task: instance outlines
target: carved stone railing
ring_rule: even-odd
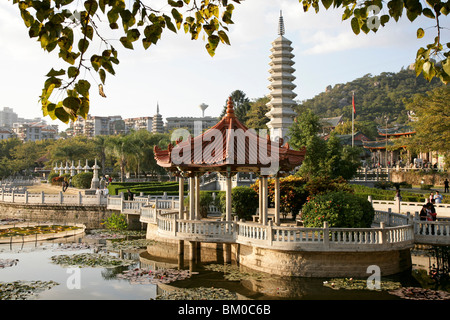
[[[46,193],[42,192],[38,193],[31,193],[27,191],[21,193],[11,192],[4,192],[3,189],[0,193],[0,202],[9,203],[44,205],[60,205],[83,206],[89,205],[90,206],[102,206],[107,205],[108,199],[106,196],[100,195],[85,195],[80,192],[76,194],[66,194],[62,192],[56,193]]]

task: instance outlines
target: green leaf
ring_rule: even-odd
[[[448,57],[444,63],[442,65],[443,70],[449,77],[450,75],[450,57]]]
[[[89,41],[85,39],[80,39],[78,43],[78,48],[81,53],[84,53],[87,49],[89,45]]]
[[[208,42],[205,47],[212,58],[215,54],[215,51],[219,43],[220,39],[219,37],[215,35],[212,35],[208,37]]]
[[[132,42],[137,41],[139,39],[140,35],[140,33],[138,29],[132,29],[127,32],[127,36],[128,40],[130,40]]]
[[[218,34],[222,43],[227,43],[225,44],[230,45],[230,42],[228,37],[226,33],[222,30],[221,30],[217,32],[219,33]]]
[[[85,97],[87,97],[89,94],[89,90],[91,85],[90,84],[87,80],[79,80],[77,84],[75,86],[75,90],[80,94]]]
[[[69,114],[65,111],[63,107],[56,107],[54,111],[54,115],[61,121],[67,124],[68,123],[70,119]]]
[[[333,2],[333,0],[322,0],[322,2],[323,6],[327,9],[330,7]]]
[[[424,37],[425,33],[423,29],[421,28],[420,27],[417,31],[417,38],[419,38],[419,39],[423,37]]]
[[[79,72],[78,68],[73,66],[70,66],[68,69],[68,70],[67,74],[69,78],[76,78],[74,77],[78,76]]]
[[[63,106],[72,110],[76,111],[79,109],[81,101],[79,98],[71,96],[67,97],[63,100]]]
[[[171,12],[173,17],[174,18],[176,23],[177,29],[180,29],[182,21],[183,21],[183,17],[174,7]]]
[[[58,76],[65,75],[65,70],[63,69],[59,69],[61,70],[57,71],[52,68],[48,73],[46,76],[49,77],[54,77]]]
[[[104,69],[100,69],[98,72],[102,83],[105,84],[106,74],[105,70]]]
[[[435,16],[432,10],[428,8],[424,8],[422,12],[424,16],[429,17],[427,18],[435,19]]]
[[[130,49],[134,49],[132,44],[130,40],[126,37],[122,37],[121,36],[120,41],[125,48]]]
[[[353,19],[352,17],[351,23],[351,27],[354,33],[357,35],[360,33],[360,27],[358,19],[354,17]]]

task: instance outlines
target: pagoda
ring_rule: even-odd
[[[153,118],[152,131],[152,133],[163,133],[164,131],[164,124],[162,119],[162,115],[159,112],[159,103],[157,103],[157,111]]]
[[[284,37],[285,32],[283,18],[280,11],[279,25],[278,30],[279,37],[272,42],[270,59],[271,58],[269,73],[272,75],[268,78],[271,83],[268,87],[271,91],[267,96],[270,100],[266,105],[271,109],[266,115],[270,121],[266,124],[270,131],[270,137],[274,142],[281,138],[285,141],[287,141],[288,130],[293,123],[296,112],[292,109],[296,104],[293,99],[297,96],[293,91],[296,86],[293,82],[295,78],[292,74],[296,71],[292,66],[294,65],[292,52],[291,41]]]

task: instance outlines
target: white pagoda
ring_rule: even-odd
[[[162,116],[159,112],[159,103],[157,103],[157,111],[153,118],[152,129],[152,133],[163,133],[164,131],[164,125],[163,121]]]
[[[292,66],[294,63],[292,59],[295,56],[291,53],[293,49],[291,46],[292,42],[283,36],[285,32],[283,18],[280,11],[279,26],[278,32],[279,37],[272,42],[270,69],[269,70],[271,76],[268,78],[271,83],[268,87],[271,91],[267,96],[270,100],[266,105],[271,109],[266,115],[270,120],[267,124],[270,131],[270,137],[272,141],[278,141],[281,137],[285,142],[288,140],[287,136],[289,128],[293,123],[296,113],[292,108],[297,104],[292,100],[297,96],[293,91],[296,86],[292,82],[296,79],[292,74],[296,71]]]

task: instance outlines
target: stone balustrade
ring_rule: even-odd
[[[38,193],[31,193],[27,191],[19,193],[13,192],[6,192],[2,190],[0,194],[0,202],[11,203],[25,204],[46,205],[50,204],[53,205],[78,205],[83,206],[87,205],[94,206],[102,206],[107,205],[107,197],[100,195],[85,195],[80,192],[77,194],[67,194],[60,192],[55,194],[51,193],[46,193],[42,192]]]

